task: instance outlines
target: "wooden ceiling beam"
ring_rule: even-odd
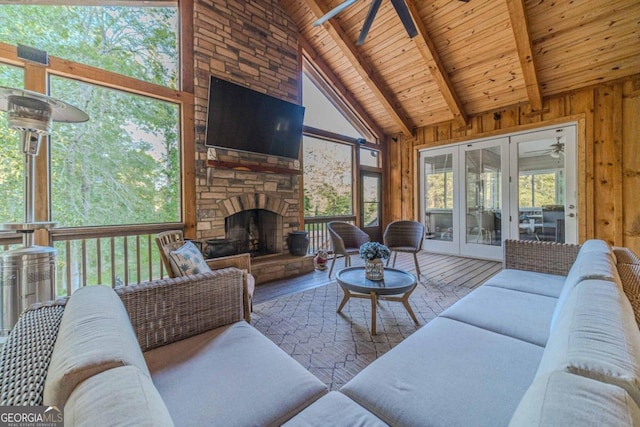
[[[420,16],[417,8],[412,0],[405,0],[417,29],[418,34],[413,40],[428,68],[437,86],[453,116],[455,121],[462,127],[467,126],[468,120],[461,103],[446,73],[436,48],[429,36],[423,21]]]
[[[532,110],[537,111],[542,109],[542,95],[535,68],[533,56],[532,42],[530,35],[528,21],[526,15],[524,0],[506,0],[508,8],[510,21],[514,36],[519,59],[522,70],[528,98]]]
[[[355,44],[336,22],[332,19],[322,24],[323,28],[328,32],[331,38],[349,61],[379,102],[400,128],[402,133],[408,136],[413,136],[413,131],[414,125],[402,116],[392,101],[393,98],[388,90],[385,89],[385,85],[377,77],[372,67],[362,58],[358,52]],[[328,12],[328,8],[318,0],[305,0],[306,3],[318,19]]]

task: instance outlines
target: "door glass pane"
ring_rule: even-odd
[[[426,235],[433,240],[452,241],[454,236],[453,209],[454,194],[453,191],[454,186],[453,177],[453,161],[452,154],[444,154],[424,158],[425,220]]]
[[[380,206],[380,178],[376,176],[368,176],[364,175],[362,181],[363,193],[362,197],[363,203],[362,210],[363,208],[363,227],[370,227],[379,226]]]
[[[7,124],[6,113],[0,112],[0,159],[0,198],[3,202],[0,206],[0,223],[24,222],[23,175],[24,165],[24,156],[20,147],[20,134],[17,130],[9,129]],[[23,89],[23,69],[5,64],[0,63],[0,86]]]
[[[465,198],[466,204],[465,218],[466,230],[466,242],[471,243],[489,245],[501,245],[501,204],[502,194],[501,183],[502,179],[500,146],[483,149],[473,150],[465,152],[466,192]]]
[[[564,137],[556,137],[518,143],[518,186],[519,236],[520,240],[540,240],[560,242],[565,242],[565,228],[564,210],[565,190],[565,149]]]

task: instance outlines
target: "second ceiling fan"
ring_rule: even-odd
[[[417,35],[417,30],[413,21],[409,10],[404,0],[390,0],[411,39]],[[373,0],[366,17],[358,39],[356,43],[358,46],[363,44],[365,40],[380,6],[383,0]],[[312,25],[316,26],[321,25],[341,12],[356,2],[358,0],[346,0],[315,21]]]

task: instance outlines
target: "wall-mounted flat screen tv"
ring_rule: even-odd
[[[206,137],[206,145],[227,148],[249,152],[260,153],[298,159],[303,127],[304,107],[276,98],[212,76],[210,80]]]

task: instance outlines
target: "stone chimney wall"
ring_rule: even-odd
[[[194,86],[195,94],[196,182],[197,238],[224,238],[224,221],[227,211],[223,206],[231,200],[251,200],[256,195],[266,195],[271,200],[280,200],[286,210],[283,214],[283,238],[286,246],[286,235],[299,228],[300,196],[300,176],[295,174],[252,171],[251,166],[272,166],[278,169],[297,170],[301,166],[294,160],[260,154],[240,152],[218,148],[208,149],[204,146],[206,127],[209,80],[212,75],[291,102],[300,103],[300,63],[298,47],[298,32],[296,26],[281,7],[277,0],[255,0],[245,1],[223,0],[194,0]],[[240,166],[238,168],[211,167],[207,165],[207,157],[223,162]]]

